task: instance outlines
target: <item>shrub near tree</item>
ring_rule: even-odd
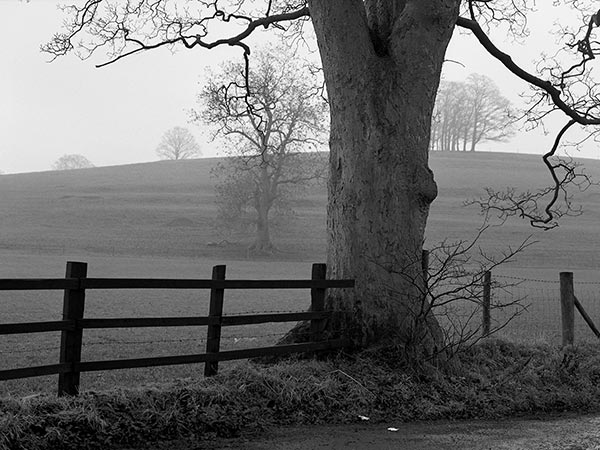
[[[326,102],[317,95],[318,87],[315,77],[284,48],[277,47],[257,53],[254,57],[247,76],[251,87],[247,92],[244,87],[244,63],[225,64],[219,72],[214,74],[198,98],[203,108],[195,116],[216,128],[216,135],[223,137],[228,158],[212,172],[220,179],[216,186],[220,223],[226,227],[254,226],[255,238],[248,250],[255,253],[271,253],[276,249],[271,239],[272,212],[288,209],[288,200],[305,185],[322,176],[325,168],[323,156],[316,153],[326,130]],[[235,80],[226,86],[222,80]]]

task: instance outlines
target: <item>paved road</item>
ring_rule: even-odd
[[[355,450],[386,450],[390,449],[423,450],[448,450],[452,449],[471,450],[600,450],[600,416],[573,416],[542,420],[514,420],[494,421],[444,422],[397,424],[372,424],[365,422],[355,425],[307,427],[299,427],[276,429],[262,436],[252,438],[232,440],[220,440],[202,444],[190,445],[181,448],[198,449],[292,450],[332,449]],[[387,427],[395,427],[399,431],[388,431]]]

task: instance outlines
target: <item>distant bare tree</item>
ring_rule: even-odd
[[[80,154],[65,154],[58,159],[52,166],[53,170],[70,170],[77,169],[90,168],[95,167],[87,158]]]
[[[471,74],[465,82],[442,82],[439,89],[432,121],[432,129],[431,146],[432,150],[453,151],[475,151],[477,144],[483,141],[504,141],[515,133],[511,125],[512,107],[510,101],[502,95],[493,81],[486,76],[479,74]]]
[[[487,76],[479,74],[472,74],[467,78],[467,83],[471,92],[470,101],[471,146],[469,150],[474,151],[477,144],[481,141],[504,141],[514,134],[512,124],[514,117],[512,113],[512,106],[510,101],[502,95],[496,84]]]
[[[315,153],[327,128],[327,105],[318,94],[318,84],[307,68],[303,66],[282,48],[275,48],[255,54],[248,76],[251,88],[246,91],[244,63],[231,63],[222,67],[221,73],[214,74],[198,98],[203,106],[196,117],[216,127],[216,134],[227,138],[228,148],[226,152],[230,157],[213,172],[221,179],[216,188],[222,221],[229,225],[241,220],[248,225],[254,225],[257,237],[248,250],[258,253],[270,253],[275,250],[270,237],[270,214],[272,210],[285,208],[285,200],[298,188],[323,175],[326,163],[322,155]],[[221,80],[232,78],[236,80],[225,87]]]
[[[157,155],[164,160],[177,160],[188,159],[200,156],[201,154],[200,148],[195,139],[195,138],[188,129],[177,126],[165,132],[156,150]]]

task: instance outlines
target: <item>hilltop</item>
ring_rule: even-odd
[[[0,249],[24,252],[68,254],[72,253],[166,257],[208,257],[237,259],[246,258],[245,249],[252,237],[221,234],[213,221],[216,211],[213,186],[215,181],[210,174],[218,158],[181,161],[168,161],[57,172],[42,172],[0,176]],[[432,208],[427,231],[426,247],[444,239],[470,239],[482,221],[476,208],[461,206],[466,199],[480,197],[486,185],[501,189],[510,185],[525,189],[548,185],[547,176],[538,156],[500,153],[431,153],[431,164],[439,189],[439,195]],[[548,232],[536,232],[526,223],[516,219],[488,233],[485,243],[490,249],[509,244],[516,245],[532,233],[540,243],[519,259],[520,266],[533,267],[582,268],[592,269],[600,267],[600,243],[596,237],[600,208],[600,197],[595,187],[577,195],[576,201],[584,207],[584,216],[564,219],[559,229]],[[274,241],[284,252],[276,257],[284,260],[315,261],[324,259],[326,215],[326,188],[316,185],[292,205],[297,215],[283,227],[274,230]],[[582,160],[588,174],[600,176],[600,160]]]

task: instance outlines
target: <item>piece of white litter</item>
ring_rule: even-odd
[[[391,432],[396,432],[400,430],[398,428],[390,427],[386,429]]]
[[[361,420],[366,421],[370,420],[370,418],[366,416],[360,415],[358,416]]]

